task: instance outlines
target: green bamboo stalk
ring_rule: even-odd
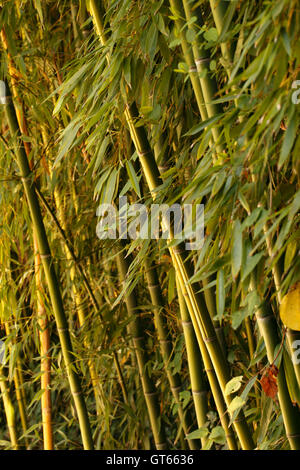
[[[279,308],[282,301],[282,296],[281,283],[282,273],[278,262],[273,265],[272,269],[272,273],[274,281],[276,292],[277,301]],[[296,340],[300,341],[300,332],[287,328],[286,335],[287,335],[288,343],[290,354],[292,357],[293,353],[292,343]],[[264,230],[267,248],[269,256],[272,262],[273,258],[274,260],[273,246],[272,242],[271,235],[268,231],[269,226],[265,225]],[[299,387],[300,387],[300,365],[293,361],[293,365],[295,373]]]
[[[220,36],[223,30],[224,23],[224,19],[226,15],[228,7],[228,2],[221,0],[210,0],[210,5],[215,24],[219,35]],[[230,76],[230,72],[232,67],[233,55],[232,48],[225,42],[221,42],[221,50],[223,57],[225,60],[225,68],[229,78]],[[233,1],[236,3],[236,0]]]
[[[167,448],[166,438],[163,425],[161,421],[160,408],[158,398],[158,392],[148,372],[146,365],[147,361],[144,343],[144,332],[137,303],[137,296],[134,289],[130,294],[125,294],[125,301],[128,313],[129,316],[133,318],[133,320],[130,324],[130,332],[133,342],[142,386],[152,430],[156,448],[159,450],[163,450]],[[117,256],[117,263],[121,281],[124,282],[127,275],[130,263],[127,256],[126,259],[121,251]]]
[[[6,104],[4,104],[7,121],[11,135],[15,141],[15,153],[20,172],[23,185],[29,208],[42,262],[44,269],[54,313],[64,359],[71,391],[74,401],[78,417],[84,449],[93,449],[93,443],[87,410],[78,375],[73,366],[73,357],[71,341],[61,295],[59,284],[56,275],[53,261],[35,188],[26,153],[22,144],[20,131],[18,125],[15,109],[9,93],[8,83],[6,81]]]
[[[13,378],[15,387],[16,398],[17,400],[18,406],[21,422],[23,433],[26,433],[27,429],[27,424],[26,403],[21,389],[22,377],[19,357],[16,362],[16,367],[13,374]],[[11,334],[9,324],[8,322],[5,322],[4,327],[5,327],[6,335],[8,336]],[[25,443],[26,448],[28,448],[28,443],[26,438]],[[12,347],[9,347],[10,352]]]
[[[227,406],[230,404],[232,397],[225,396],[224,392],[226,384],[230,379],[227,362],[223,354],[215,333],[214,327],[205,303],[203,295],[196,292],[195,286],[188,283],[192,273],[187,256],[184,250],[179,247],[169,246],[169,250],[180,282],[181,288],[187,291],[187,295],[186,300],[189,312],[194,326],[198,341],[204,340],[212,362]],[[135,103],[127,107],[127,111],[128,123],[133,141],[143,169],[149,189],[155,199],[156,195],[155,190],[161,183],[160,174],[147,138],[147,135],[143,127],[136,127],[134,123],[138,116],[138,112]],[[235,420],[234,425],[240,440],[241,444],[244,449],[252,449],[254,444],[247,425],[241,410],[237,420]]]
[[[185,38],[185,28],[184,13],[178,0],[170,0],[170,5],[174,14],[176,15],[175,23],[177,28],[181,43],[184,58],[189,68],[189,73],[192,85],[198,106],[202,120],[204,121],[209,117],[216,115],[218,111],[217,106],[211,103],[216,92],[213,80],[209,80],[206,76],[199,79],[198,73],[207,70],[206,65],[209,61],[209,59],[205,53],[201,51],[201,55],[195,43],[192,49]],[[212,134],[215,142],[219,141],[220,134],[218,129],[214,127],[212,130]]]
[[[37,318],[39,328],[40,348],[41,364],[40,368],[41,372],[41,388],[43,391],[41,398],[41,407],[43,431],[43,440],[44,450],[53,450],[53,438],[52,415],[52,410],[51,391],[50,387],[51,383],[51,364],[50,341],[50,336],[47,313],[44,305],[42,281],[41,260],[38,251],[36,238],[34,236],[35,260],[35,273]]]
[[[150,293],[151,301],[154,307],[154,320],[157,331],[161,352],[166,373],[175,402],[178,407],[178,415],[186,437],[191,432],[192,422],[191,416],[188,411],[184,412],[181,404],[179,395],[182,390],[182,385],[179,373],[174,374],[170,371],[169,366],[173,353],[173,347],[172,343],[162,309],[164,305],[164,301],[155,265],[152,265],[147,258],[145,261],[145,268],[148,287]],[[188,439],[189,448],[194,450],[199,448],[197,440],[192,439]]]
[[[80,327],[82,328],[86,322],[86,315],[82,303],[81,295],[76,285],[76,269],[72,255],[66,243],[64,243],[64,248],[67,260],[70,265],[69,272],[70,270],[70,278],[72,286],[72,294],[75,305]],[[88,363],[88,367],[92,384],[93,391],[96,405],[96,411],[98,416],[102,414],[103,408],[101,397],[101,385],[99,382],[96,371],[93,361],[89,360]],[[61,195],[56,185],[54,192],[54,196],[55,202],[57,209],[58,219],[60,219],[60,223],[62,228],[65,234],[66,226],[66,222]],[[90,345],[86,338],[84,338],[84,344],[87,350],[90,350]]]
[[[206,50],[201,48],[196,37],[191,46],[192,50],[193,60],[196,66],[199,77],[201,88],[205,103],[207,117],[211,118],[222,112],[222,108],[220,104],[212,103],[216,98],[217,90],[218,90],[216,81],[211,75],[209,67],[210,59]],[[170,0],[170,4],[174,13],[178,16],[175,21],[178,31],[181,31],[181,42],[184,55],[187,50],[191,56],[190,47],[186,40],[184,30],[185,24],[184,15],[188,24],[187,28],[191,30],[196,34],[197,32],[193,22],[191,21],[193,14],[190,0]],[[205,288],[204,294],[206,303],[212,319],[216,316],[215,296],[212,289],[207,287],[208,281],[204,279],[203,284]],[[224,354],[226,354],[226,345],[222,327],[216,324],[218,323],[213,321],[216,332]],[[220,130],[217,128],[213,128],[212,133],[215,143],[218,142],[220,135]],[[224,146],[219,142],[216,149],[220,152],[224,151]],[[204,24],[200,12],[198,15],[198,22],[201,27]],[[181,2],[183,6],[182,10]]]
[[[79,275],[82,279],[85,289],[91,300],[95,312],[99,315],[102,321],[102,316],[100,312],[100,305],[95,295],[90,281],[87,276],[83,267],[82,266],[80,261],[75,253],[73,246],[66,234],[59,221],[56,215],[47,202],[40,190],[36,187],[36,192],[41,201],[49,214],[64,242],[66,251],[68,254],[68,259],[73,261],[74,265],[77,270]],[[128,399],[126,387],[123,375],[120,366],[117,354],[113,350],[112,354],[117,373],[118,379],[122,390],[123,396],[125,403],[127,403]],[[96,382],[96,378],[93,371],[94,382]],[[85,314],[83,312],[84,316],[80,318],[83,320],[85,318]]]
[[[127,108],[128,123],[133,141],[135,145],[149,188],[152,193],[160,184],[160,175],[145,132],[144,128],[140,127],[136,128],[134,125],[134,120],[137,116],[138,112],[134,103],[132,106]],[[211,360],[207,351],[200,328],[199,327],[193,304],[189,301],[188,307],[204,362],[207,365],[206,370],[210,381],[210,385],[213,392],[215,401],[221,421],[225,415],[223,424],[226,433],[226,422],[227,416],[223,398],[220,392],[219,384],[216,378],[214,369],[211,364]],[[188,282],[190,276],[186,276],[184,273],[185,268],[180,257],[176,256],[177,248],[170,248],[170,252],[180,284],[181,289],[184,293],[187,303],[189,294],[188,289],[190,286]],[[234,439],[229,432],[227,436],[229,443],[229,448],[236,449]],[[203,309],[213,330],[213,326],[205,303],[202,298],[202,303]],[[218,343],[216,336],[207,336],[209,343],[213,344]],[[227,364],[225,365],[223,359],[223,364],[219,366],[219,371],[227,373]],[[245,433],[243,442],[245,447],[251,443],[248,440],[249,436]],[[236,425],[240,430],[243,436],[243,418],[240,423]],[[229,378],[223,379],[224,386],[223,391]],[[221,349],[218,344],[218,351]],[[182,278],[182,268],[184,277]],[[192,296],[194,295],[194,291],[192,291]]]
[[[227,347],[225,338],[224,334],[224,330],[221,322],[214,320],[217,314],[216,301],[216,296],[215,289],[209,288],[207,286],[213,279],[203,279],[202,284],[203,284],[205,301],[216,331],[216,334],[225,357],[227,354]]]
[[[232,397],[224,395],[225,387],[230,378],[227,361],[223,355],[208,311],[204,300],[202,294],[197,294],[195,286],[190,284],[189,280],[192,274],[187,257],[184,251],[177,247],[170,246],[169,249],[179,280],[182,289],[186,289],[188,294],[186,300],[190,315],[194,326],[198,341],[204,340],[219,382],[227,406],[231,404]],[[162,184],[158,168],[144,128],[135,126],[135,122],[139,115],[135,102],[129,106],[127,103],[125,106],[125,115],[134,144],[151,194],[155,198],[155,189]],[[252,449],[254,445],[251,435],[243,414],[242,409],[234,421],[234,425],[243,449]],[[98,35],[103,34],[103,29],[101,21],[101,15],[98,6],[94,0],[90,0],[90,10],[97,28]]]
[[[189,368],[193,393],[193,398],[196,403],[195,409],[199,427],[204,426],[206,422],[207,404],[207,393],[204,389],[204,379],[201,367],[201,357],[193,327],[180,286],[176,275],[176,280],[181,317],[184,333],[188,357],[188,364]],[[205,363],[205,367],[209,380],[210,384],[222,425],[224,429],[229,449],[233,450],[237,449],[236,443],[234,435],[228,427],[229,421],[226,411],[226,406],[206,349],[204,343],[202,347]],[[205,289],[205,300],[212,318],[216,315],[215,297],[213,296],[212,289]],[[157,163],[162,150],[161,142],[159,140],[157,144],[154,148],[154,153]],[[221,336],[222,329],[218,326],[216,330],[218,338],[223,340],[222,342],[225,354],[226,346],[224,346],[225,338]],[[164,161],[164,168],[168,169],[167,161]],[[201,440],[203,446],[206,440],[205,438]]]
[[[206,50],[199,45],[197,38],[192,44],[192,50],[197,70],[200,75],[200,82],[208,117],[212,117],[222,112],[222,109],[220,105],[212,103],[216,98],[216,95],[218,90],[216,80],[211,75],[209,67],[210,59]],[[185,16],[188,22],[188,29],[192,30],[195,34],[198,32],[191,20],[193,13],[191,9],[191,2],[188,0],[182,0],[184,11],[183,13],[179,0],[170,0],[173,9],[181,16]],[[202,17],[198,13],[198,19],[199,27],[203,25]],[[178,28],[182,28],[184,25],[184,21],[178,22]],[[214,130],[214,136],[219,138],[219,130]]]
[[[196,414],[198,427],[200,428],[205,426],[207,419],[208,406],[207,397],[207,392],[205,384],[204,375],[202,369],[202,362],[199,348],[193,327],[184,299],[182,292],[179,285],[177,277],[176,280],[180,314],[185,340],[189,373],[193,398]],[[201,438],[202,446],[204,446],[206,442],[206,438]]]
[[[16,394],[20,416],[23,433],[27,431],[28,427],[27,418],[26,407],[26,403],[25,396],[23,388],[23,381],[22,370],[20,366],[20,362],[19,357],[17,360],[15,373],[14,374],[14,379]],[[26,438],[24,439],[26,448],[28,448],[28,443]]]
[[[203,361],[208,380],[219,416],[222,426],[224,430],[229,450],[237,450],[237,445],[235,437],[231,427],[229,427],[229,419],[224,398],[210,357],[207,348],[198,328],[195,329],[195,323],[191,319],[187,306],[186,300],[188,296],[187,289],[183,287],[179,280],[179,276],[176,276],[176,280],[182,318],[185,318],[183,325],[189,335],[193,332],[196,337]]]
[[[295,450],[299,450],[300,446],[300,414],[298,408],[293,405],[289,393],[287,385],[283,362],[283,360],[279,367],[279,372],[277,377],[278,389],[278,398],[281,410],[286,433],[291,449]],[[275,350],[279,343],[280,342],[277,329],[276,321],[270,307],[264,300],[256,313],[256,316],[261,334],[263,336],[266,347],[269,363],[272,364],[275,358]],[[252,288],[255,288],[255,277],[252,275]]]
[[[0,366],[0,388],[2,396],[4,407],[10,438],[12,446],[14,450],[18,450],[19,448],[18,440],[16,430],[15,417],[15,413],[13,404],[10,397],[9,389],[7,385],[7,379],[5,375],[3,370],[3,366]]]

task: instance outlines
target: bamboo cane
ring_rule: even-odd
[[[228,365],[224,357],[216,336],[214,328],[202,295],[196,294],[195,287],[188,283],[191,275],[186,256],[184,256],[184,252],[171,246],[169,249],[179,280],[182,289],[186,289],[188,294],[186,300],[196,333],[199,342],[202,337],[206,345],[216,373],[227,407],[231,402],[232,396],[225,396],[224,390],[226,385],[230,378],[228,371]],[[150,146],[148,142],[147,135],[144,128],[135,126],[135,121],[138,117],[138,112],[135,103],[130,106],[126,104],[125,115],[136,150],[144,172],[149,189],[155,199],[155,190],[161,183],[159,171]],[[234,425],[243,449],[247,450],[254,447],[253,441],[242,411],[239,412],[238,419],[234,419]],[[101,21],[99,19],[101,17],[98,5],[94,0],[90,0],[90,10],[93,18],[97,26],[97,31],[100,37],[104,35]]]
[[[42,288],[40,266],[41,262],[39,254],[37,240],[34,232],[33,238],[35,253],[35,276],[37,291],[37,312],[39,328],[39,333],[41,349],[41,387],[43,391],[41,398],[41,404],[43,428],[44,450],[53,450],[53,438],[51,418],[51,394],[50,390],[51,360],[49,353],[50,345],[50,341],[47,316],[43,302],[41,292]],[[14,99],[19,103],[19,109],[16,114],[20,131],[24,135],[28,135],[27,125],[25,115],[23,111],[23,104],[18,96],[17,85],[13,79],[12,87]],[[13,61],[10,53],[4,29],[1,32],[1,38],[8,55],[8,65],[11,77],[13,77]],[[26,415],[24,407],[25,404],[22,396],[20,396],[19,405],[22,425],[24,433],[27,429]],[[24,149],[27,156],[29,158],[31,150],[30,144],[27,141],[24,145]],[[32,162],[29,167],[32,169]],[[19,393],[17,390],[17,397]]]
[[[198,340],[202,337],[206,345],[223,393],[225,389],[226,384],[229,380],[228,365],[222,353],[212,322],[202,295],[196,293],[195,287],[188,282],[191,275],[191,270],[184,250],[177,247],[169,246],[169,250],[180,282],[181,288],[187,291],[186,301]],[[155,200],[155,189],[161,184],[160,175],[151,149],[144,128],[140,127],[135,127],[134,123],[138,115],[135,104],[127,107],[128,123],[133,141],[143,169],[149,189]],[[253,447],[253,441],[241,410],[238,420],[234,424],[243,448],[248,449]],[[225,401],[229,407],[232,397],[224,396]]]
[[[191,431],[192,422],[190,413],[184,412],[180,400],[180,391],[182,391],[182,386],[180,377],[178,373],[174,374],[170,371],[169,366],[173,353],[173,348],[172,344],[162,309],[164,304],[164,302],[160,286],[156,268],[155,266],[150,264],[150,263],[146,258],[145,263],[146,276],[151,299],[154,309],[154,319],[161,351],[166,373],[175,402],[178,407],[178,414],[186,437]],[[188,442],[190,449],[198,449],[199,447],[197,440],[189,439]]]
[[[272,273],[275,287],[278,305],[279,307],[282,301],[281,282],[281,278],[282,274],[278,263],[275,263],[272,269]],[[287,328],[287,336],[289,349],[292,356],[293,350],[292,345],[295,340],[300,341],[300,332],[292,330],[289,328]],[[268,225],[264,225],[264,230],[267,248],[270,259],[273,260],[274,256],[271,236],[268,232]],[[300,387],[300,364],[298,364],[293,361],[293,366],[299,387]]]
[[[86,315],[84,309],[82,305],[81,295],[77,287],[75,282],[76,274],[76,269],[74,261],[68,245],[64,242],[64,248],[67,260],[70,265],[70,277],[72,285],[72,294],[75,304],[80,327],[82,328],[86,322]],[[88,364],[89,371],[92,383],[96,406],[97,415],[99,416],[103,410],[103,403],[101,399],[101,386],[99,382],[97,374],[93,361],[89,359]],[[56,185],[54,192],[54,197],[60,223],[62,229],[65,234],[66,224],[65,215],[60,193]],[[84,344],[87,350],[91,348],[86,338],[84,338]],[[44,144],[46,144],[45,130],[43,130],[42,133]]]
[[[197,403],[196,412],[199,427],[205,426],[206,420],[206,415],[208,410],[206,397],[207,393],[202,391],[204,386],[204,379],[200,365],[201,359],[199,348],[190,317],[184,300],[184,296],[178,282],[178,278],[176,275],[176,282],[183,329],[185,338],[188,357],[188,363],[192,380],[192,388],[194,401]],[[201,353],[204,359],[205,367],[209,382],[223,429],[224,429],[229,449],[234,450],[237,448],[234,435],[228,427],[229,423],[228,417],[226,411],[226,406],[210,360],[205,347],[202,341]],[[216,314],[215,300],[213,295],[211,289],[205,289],[205,300],[212,319]],[[155,160],[158,161],[161,150],[161,144],[159,141],[154,149]],[[223,331],[218,327],[216,330],[220,341],[221,336],[218,332]],[[164,160],[164,168],[168,168],[167,162]],[[206,440],[205,438],[201,440],[203,446]]]
[[[236,440],[232,428],[229,427],[229,420],[226,408],[226,404],[210,357],[205,343],[199,331],[199,327],[195,328],[195,322],[190,323],[191,319],[187,306],[187,301],[188,293],[186,289],[177,277],[176,280],[178,287],[179,298],[181,301],[181,313],[187,320],[186,328],[191,328],[192,325],[196,337],[201,354],[211,390],[222,426],[224,430],[229,450],[237,450],[237,445]]]
[[[192,324],[184,299],[182,292],[179,285],[178,279],[176,277],[176,281],[178,297],[180,314],[185,340],[188,364],[193,398],[196,414],[198,427],[200,428],[205,426],[207,419],[208,406],[207,397],[207,391],[205,386],[204,375],[202,371],[202,362],[199,348]],[[206,438],[201,439],[202,446],[204,446],[206,442]]]
[[[184,15],[188,23],[188,29],[192,29],[195,33],[197,32],[191,21],[190,21],[193,15],[191,9],[190,2],[187,0],[183,0],[180,4],[180,0],[170,0],[170,5],[177,16],[175,21],[178,31],[182,31],[180,35],[182,48],[185,59],[189,56],[194,65],[199,75],[199,79],[207,113],[207,117],[212,117],[221,112],[221,106],[213,103],[216,98],[217,86],[215,79],[210,76],[209,64],[210,60],[207,53],[204,49],[199,47],[197,39],[196,38],[191,47],[188,44],[185,37],[184,28],[185,24],[184,19]],[[213,129],[213,136],[216,143],[219,139],[220,133],[218,129]],[[182,10],[181,3],[183,4],[184,11]],[[200,25],[202,25],[202,19],[198,18],[201,22]]]
[[[212,13],[218,34],[221,35],[228,6],[224,0],[210,0],[210,4]],[[221,48],[222,54],[225,60],[226,65],[225,66],[228,75],[230,78],[230,71],[231,69],[233,56],[232,49],[226,42],[221,42]],[[236,3],[236,0],[233,1]]]
[[[158,392],[148,372],[146,365],[147,361],[144,344],[144,333],[140,317],[140,314],[136,300],[136,294],[134,290],[129,294],[124,295],[128,313],[133,319],[130,325],[130,331],[133,342],[137,360],[140,378],[141,380],[146,403],[150,421],[156,448],[159,450],[165,450],[167,447],[163,423],[161,421],[160,408],[158,398]],[[129,266],[128,257],[125,258],[122,253],[118,253],[117,258],[118,269],[123,283],[128,273]]]
[[[23,184],[37,240],[39,251],[44,269],[54,313],[69,381],[72,394],[77,412],[83,443],[85,449],[93,449],[93,444],[88,415],[84,399],[82,395],[81,387],[78,375],[73,366],[73,355],[67,320],[65,314],[59,284],[56,275],[49,245],[38,200],[26,153],[21,143],[21,136],[14,106],[9,93],[8,83],[6,81],[6,90],[7,94],[4,106],[7,120],[11,134],[15,142],[15,153],[20,171]]]
[[[278,389],[278,398],[283,418],[286,434],[292,450],[299,450],[300,446],[300,414],[298,409],[292,404],[287,385],[283,362],[279,367],[279,372],[277,377]],[[269,363],[272,364],[274,360],[275,349],[279,343],[279,340],[275,318],[270,308],[266,302],[262,302],[256,313],[256,317],[258,321],[258,325],[265,342]],[[255,288],[255,277],[252,275],[252,289]]]
[[[37,292],[37,314],[39,330],[41,363],[41,388],[43,392],[41,398],[42,421],[43,427],[43,436],[44,450],[54,450],[53,441],[52,418],[51,388],[50,390],[51,378],[51,365],[50,342],[50,337],[47,314],[45,308],[43,300],[42,285],[41,260],[38,250],[36,238],[34,239],[35,259],[35,276]]]
[[[14,369],[13,378],[15,386],[15,390],[21,422],[23,433],[26,433],[27,429],[26,403],[25,398],[22,392],[21,383],[22,377],[20,363],[19,357],[16,362],[16,368]],[[6,334],[8,337],[11,333],[9,323],[5,322],[4,325]],[[25,445],[28,449],[28,443],[25,437]]]
[[[11,400],[8,386],[7,385],[7,379],[4,374],[3,367],[4,366],[0,366],[0,388],[2,396],[4,407],[8,428],[11,442],[13,450],[18,450],[19,448],[15,422],[15,413],[12,401]]]

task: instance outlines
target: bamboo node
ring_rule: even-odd
[[[169,169],[169,167],[168,166],[164,166],[158,165],[159,172],[160,171],[163,173]]]
[[[205,338],[204,339],[205,343],[208,343],[216,341],[216,336],[211,337]]]
[[[0,98],[0,104],[7,105],[11,103],[12,101],[12,97],[8,95],[7,96],[5,95],[1,95]]]
[[[237,423],[245,421],[244,420],[244,416],[239,417],[241,418],[236,418],[234,421],[234,423]]]
[[[166,443],[157,443],[156,446],[158,450],[165,450],[166,448]]]
[[[145,338],[143,337],[139,336],[141,337],[133,337],[133,341],[137,341],[142,340]]]
[[[171,343],[171,340],[167,339],[160,339],[158,340],[162,343]]]
[[[51,254],[42,254],[39,256],[43,259],[51,258]]]
[[[183,254],[183,252],[182,248],[178,247],[173,247],[173,252],[176,254]]]
[[[145,392],[145,395],[148,396],[153,396],[158,394],[158,392],[156,391],[152,392]]]
[[[143,157],[151,153],[151,150],[146,150],[148,151],[144,151],[140,152],[142,151],[137,151],[137,153],[139,157]]]
[[[31,178],[31,171],[29,174],[25,176],[21,176],[21,179],[23,183],[24,183],[28,182]]]
[[[68,327],[63,328],[59,327],[57,327],[57,329],[59,332],[63,332],[68,331]]]
[[[207,57],[208,58],[202,58],[198,59],[195,61],[196,65],[199,65],[203,63],[210,62],[211,58]]]
[[[204,390],[200,391],[196,390],[192,390],[192,394],[195,395],[205,395],[208,393]]]

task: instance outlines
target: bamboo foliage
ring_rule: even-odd
[[[299,278],[299,113],[297,84],[299,77],[299,9],[296,0],[276,0],[272,2],[171,0],[167,2],[112,1],[1,2],[0,19],[1,40],[0,237],[0,337],[6,353],[1,359],[0,449],[197,449],[299,449],[300,393],[296,343],[299,333],[285,328],[278,315],[284,294],[298,287]],[[128,237],[126,241],[98,235],[97,205],[110,204],[114,211],[126,195],[129,209],[133,203],[145,205],[148,215],[153,204],[204,204],[203,247],[191,251],[175,235],[175,227],[165,236],[170,220],[162,214],[158,238]],[[137,218],[129,211],[128,227],[138,227]],[[107,227],[118,239],[122,230],[112,224]]]

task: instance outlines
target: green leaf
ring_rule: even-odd
[[[231,415],[232,415],[234,411],[239,410],[244,406],[245,402],[245,400],[240,396],[235,396],[228,407],[228,410]]]
[[[205,32],[203,36],[204,36],[205,40],[209,42],[213,42],[217,41],[218,37],[218,33],[216,28],[214,26],[207,31]]]
[[[218,444],[223,445],[226,443],[226,438],[224,429],[220,426],[217,426],[213,428],[209,436],[209,439]]]
[[[99,149],[93,171],[93,173],[95,173],[99,167],[103,159],[108,146],[110,142],[110,137],[108,136],[106,136],[103,140]]]
[[[289,56],[291,56],[291,51],[292,53],[291,47],[290,40],[288,35],[285,29],[284,28],[281,32],[281,39],[286,51]]]
[[[179,397],[182,402],[182,408],[185,409],[189,402],[191,398],[191,393],[188,391],[183,391],[179,393]]]
[[[257,375],[255,375],[249,380],[240,396],[240,397],[244,403],[246,402],[248,395],[250,391],[254,385],[257,379]],[[233,413],[231,417],[231,423],[235,420],[239,412],[239,408],[237,408]]]
[[[168,303],[170,304],[173,300],[174,299],[176,294],[175,291],[175,269],[173,268],[171,268],[169,272],[168,279]]]
[[[221,269],[218,271],[217,278],[217,296],[216,300],[217,308],[217,315],[218,319],[222,319],[224,313],[225,307],[225,284],[224,271],[225,270]]]
[[[189,136],[194,135],[198,133],[207,127],[219,120],[221,116],[224,116],[221,114],[220,114],[201,122],[201,123],[191,128],[185,135],[185,136]]]
[[[235,220],[233,228],[233,238],[232,243],[231,258],[232,274],[234,279],[236,278],[239,273],[241,267],[243,254],[243,245],[242,228],[241,224],[239,220]]]
[[[199,439],[204,438],[208,435],[208,431],[206,427],[202,427],[190,433],[185,437],[188,439]]]
[[[194,30],[192,29],[188,29],[186,33],[186,39],[189,43],[193,43],[194,42],[196,38],[196,34]]]
[[[241,325],[243,321],[248,315],[248,309],[244,308],[245,309],[241,309],[232,313],[231,317],[232,321],[232,328],[235,330]]]
[[[297,119],[295,114],[294,113],[288,124],[287,131],[286,129],[285,134],[283,142],[281,149],[278,165],[279,170],[280,169],[287,159],[293,146],[297,131]]]
[[[261,253],[258,253],[253,256],[249,256],[246,261],[245,266],[243,268],[241,280],[243,282],[247,277],[251,273],[262,258],[264,256],[264,252],[259,252]]]
[[[41,0],[34,0],[34,5],[38,13],[41,24],[44,26],[44,21],[42,7]]]
[[[238,376],[233,378],[226,384],[225,391],[225,395],[227,396],[239,390],[242,384],[243,376]]]
[[[67,126],[62,135],[62,139],[57,157],[54,163],[54,167],[58,166],[57,165],[61,160],[74,145],[75,140],[76,142],[77,134],[81,126],[81,122],[71,121],[71,123]]]
[[[140,198],[141,196],[141,194],[139,184],[139,180],[136,174],[133,166],[131,162],[132,161],[126,161],[126,169],[130,180],[133,188],[136,193]]]

